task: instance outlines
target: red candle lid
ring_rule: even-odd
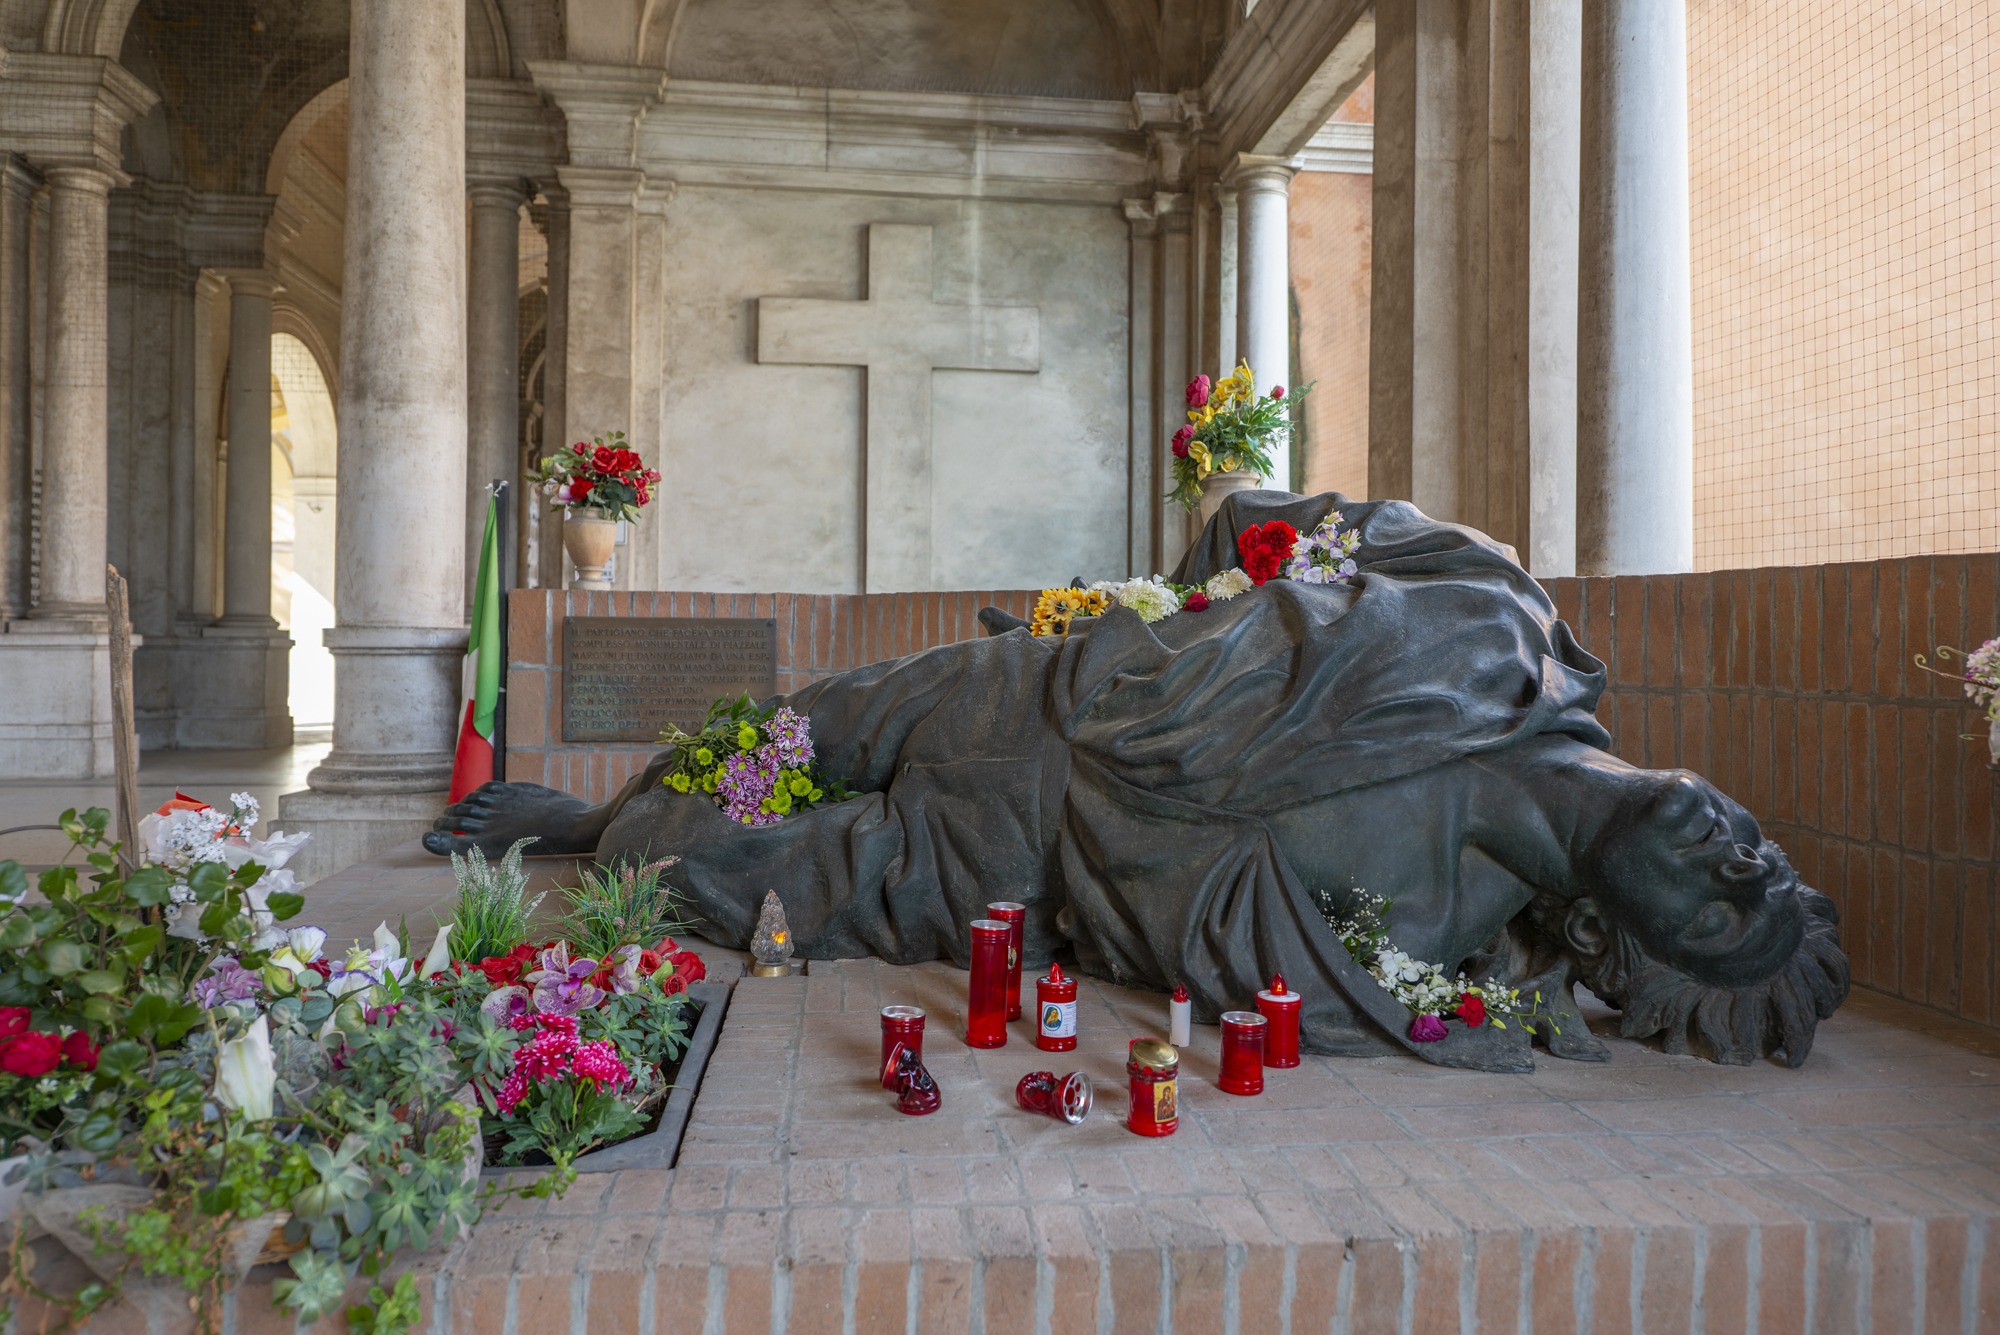
[[[1290,1002],[1298,999],[1300,994],[1289,993],[1282,974],[1274,973],[1269,989],[1259,993],[1260,997],[1280,1002]]]
[[[1052,985],[1058,985],[1067,981],[1058,963],[1052,963],[1048,974],[1044,981]]]
[[[1172,1000],[1177,1003],[1186,1003],[1190,1000],[1188,991],[1184,983],[1177,986],[1172,996]]]

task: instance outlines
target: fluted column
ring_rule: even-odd
[[[31,385],[30,340],[32,292],[30,277],[32,197],[40,179],[18,156],[0,156],[0,622],[24,616],[30,607],[31,543]]]
[[[1686,29],[1684,6],[1649,0],[1598,0],[1584,6],[1577,408],[1577,574],[1586,575],[1684,572],[1693,568],[1692,366]]]
[[[1290,296],[1288,206],[1289,186],[1296,169],[1287,162],[1241,154],[1232,181],[1238,196],[1238,273],[1239,277],[1237,359],[1250,365],[1259,394],[1290,381]],[[1268,488],[1283,490],[1290,486],[1290,441],[1272,449],[1273,476],[1265,480]]]
[[[49,335],[45,398],[46,449],[43,468],[41,598],[30,616],[39,620],[103,622],[107,524],[108,413],[107,316],[108,194],[115,182],[111,173],[98,167],[62,166],[49,169],[50,207]]]
[[[374,797],[405,794],[441,797],[450,777],[464,633],[464,527],[440,520],[440,504],[455,510],[466,489],[467,402],[463,4],[456,0],[354,0],[351,12],[349,137],[345,232],[336,558],[336,626],[326,634],[337,665],[333,751],[308,779],[318,793]],[[374,839],[396,834],[373,816]],[[414,821],[425,803],[404,803]],[[329,838],[323,858],[342,857]]]
[[[469,187],[470,229],[467,334],[468,354],[468,464],[466,480],[466,595],[468,608],[484,533],[489,483],[500,478],[515,480],[519,472],[519,211],[526,197],[521,181],[480,181]],[[512,571],[511,552],[502,552],[503,569]]]
[[[271,343],[273,280],[260,272],[230,275],[231,303],[229,385],[227,400],[227,467],[225,493],[224,625],[275,630],[272,605]]]

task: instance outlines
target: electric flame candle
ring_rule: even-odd
[[[1177,1128],[1177,1088],[1178,1052],[1173,1046],[1156,1038],[1131,1040],[1128,1051],[1128,1070],[1130,1098],[1128,1128],[1136,1134],[1155,1137],[1171,1135]]]
[[[965,1043],[974,1048],[997,1048],[1005,1045],[1007,1038],[1007,958],[1011,929],[1005,921],[985,919],[971,922],[971,967]]]
[[[1072,1072],[1058,1080],[1051,1071],[1030,1072],[1017,1085],[1017,1102],[1025,1109],[1063,1120],[1072,1125],[1081,1124],[1093,1106],[1093,1088],[1089,1077],[1081,1072]]]
[[[753,964],[749,973],[756,977],[783,977],[792,974],[791,960],[794,946],[782,905],[775,891],[770,890],[764,899],[751,945]]]
[[[1257,1009],[1268,1021],[1264,1042],[1263,1065],[1276,1068],[1292,1068],[1300,1066],[1299,1045],[1299,1023],[1303,995],[1288,991],[1282,974],[1274,974],[1270,988],[1257,994]]]
[[[1256,1095],[1264,1090],[1263,1066],[1265,1057],[1265,1039],[1269,1024],[1264,1014],[1247,1011],[1228,1011],[1221,1015],[1221,1064],[1218,1085],[1226,1092],[1238,1095]]]
[[[1077,1047],[1077,982],[1063,973],[1058,964],[1051,964],[1049,975],[1036,980],[1038,1015],[1036,1046],[1043,1051],[1071,1051]]]
[[[1177,985],[1170,1002],[1169,1042],[1177,1048],[1183,1048],[1189,1045],[1191,1030],[1191,1006],[1189,994],[1185,984]]]
[[[883,1081],[884,1088],[892,1088],[894,1083],[893,1049],[899,1044],[911,1051],[921,1060],[924,1027],[926,1014],[920,1007],[906,1005],[893,1005],[882,1008],[881,1017]]]
[[[1022,1018],[1023,1010],[1021,1003],[1022,953],[1024,945],[1025,904],[1004,901],[987,904],[989,918],[1007,923],[1010,929],[1006,986],[1007,1008],[1006,1019],[1010,1021]]]

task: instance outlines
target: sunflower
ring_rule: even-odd
[[[1108,596],[1103,592],[1069,587],[1043,590],[1038,599],[1030,621],[1031,634],[1038,637],[1066,634],[1071,619],[1077,615],[1089,616],[1101,614],[1108,606]]]

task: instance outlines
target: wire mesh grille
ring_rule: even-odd
[[[2000,548],[2000,310],[2000,255],[1995,249],[1996,153],[2000,151],[2000,7],[1974,0],[1690,0],[1688,14],[1695,425],[1696,566],[1706,569],[1861,560]]]

